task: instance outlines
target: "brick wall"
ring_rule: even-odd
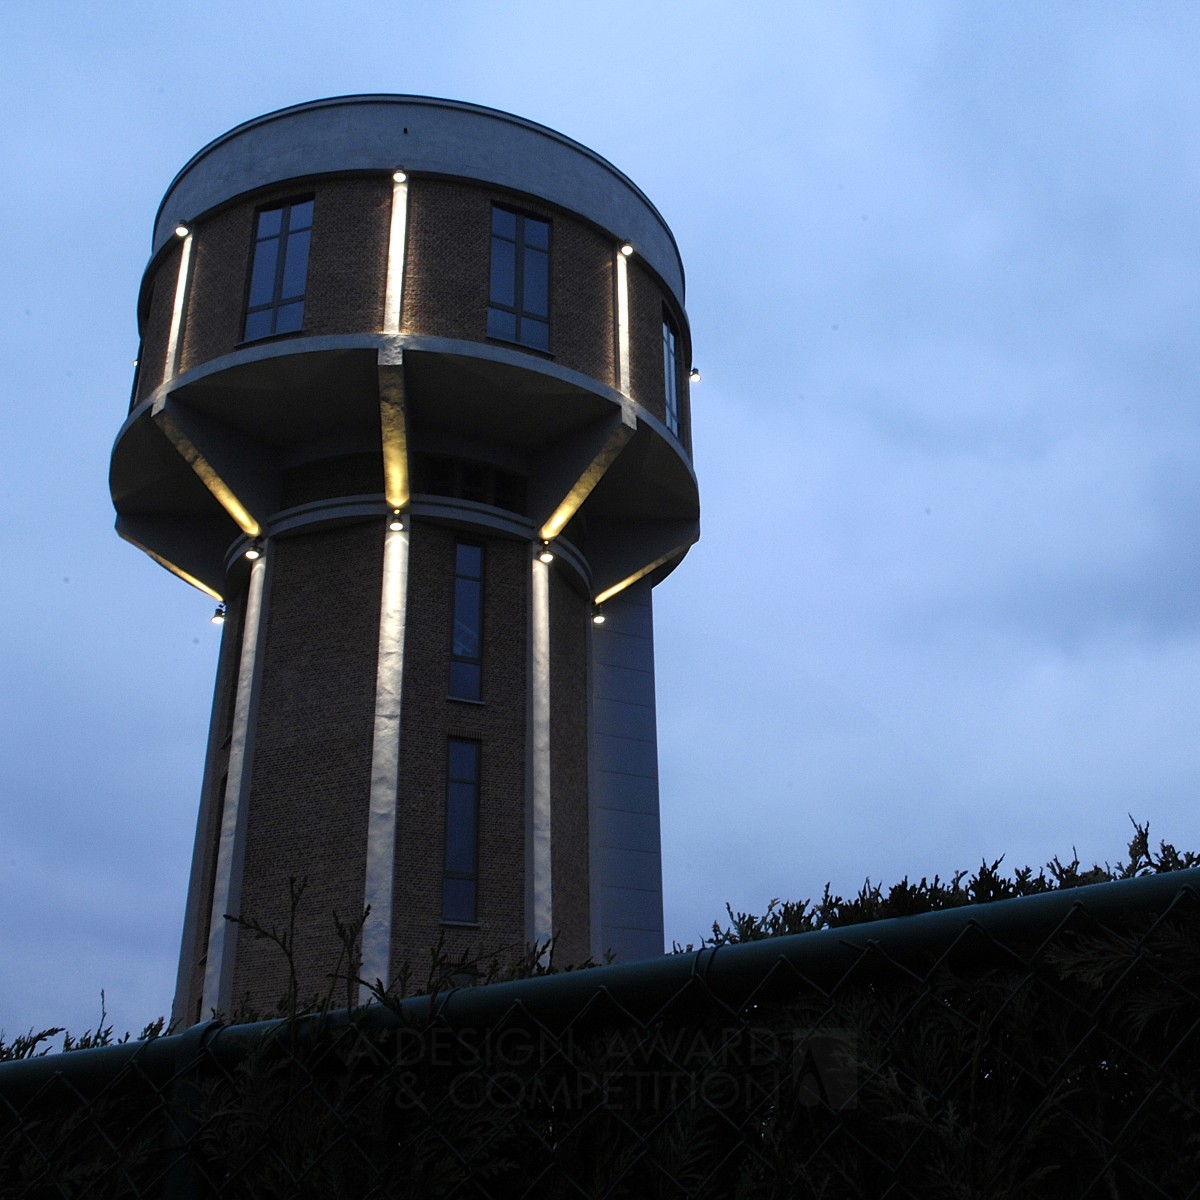
[[[411,530],[394,913],[395,926],[393,973],[408,960],[420,972],[429,961],[428,951],[444,931],[448,951],[514,958],[524,947],[525,778],[528,543],[498,538],[475,539],[427,522],[415,521]],[[448,737],[472,738],[481,742],[481,786],[479,824],[478,928],[443,926],[441,918]],[[477,541],[485,546],[482,704],[448,699],[455,544],[458,539]]]
[[[485,341],[490,269],[490,235],[492,202],[499,202],[551,222],[551,359],[615,387],[613,245],[585,223],[522,197],[460,183],[417,178],[410,183],[403,332]]]
[[[353,922],[362,911],[382,565],[383,522],[364,522],[276,540],[271,547],[269,599],[252,781],[247,819],[241,916],[253,917],[268,927],[287,928],[289,876],[308,879],[296,941],[302,996],[324,991],[338,955],[332,914]],[[270,1008],[286,987],[286,966],[281,955],[240,929],[233,995],[235,1004],[248,995],[255,1006]]]

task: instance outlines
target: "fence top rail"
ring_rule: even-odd
[[[364,1008],[299,1017],[298,1031],[335,1028],[354,1022],[378,1029],[439,1020],[455,1027],[488,1027],[516,1013],[553,1027],[567,1024],[591,1005],[603,1001],[641,1020],[651,1019],[693,985],[701,985],[706,995],[734,1008],[762,995],[762,987],[781,964],[792,969],[784,974],[824,986],[836,982],[874,951],[893,961],[916,961],[941,955],[972,929],[996,941],[1043,939],[1079,912],[1100,923],[1143,913],[1163,913],[1186,896],[1200,900],[1200,871],[1198,867],[919,914],[668,955],[636,963],[612,965],[409,998],[393,1006],[372,1004]],[[30,1091],[58,1076],[78,1085],[108,1081],[130,1065],[151,1080],[170,1079],[207,1053],[236,1058],[287,1026],[287,1017],[241,1025],[226,1025],[212,1020],[160,1038],[0,1064],[0,1093]]]

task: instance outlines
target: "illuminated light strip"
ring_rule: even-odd
[[[532,846],[532,901],[531,942],[545,945],[553,935],[551,830],[550,659],[550,636],[549,567],[535,557],[532,561],[531,644],[532,808],[531,834]]]
[[[410,482],[408,466],[406,416],[402,383],[398,377],[401,367],[387,367],[380,370],[380,414],[385,491],[385,498],[389,509],[404,509],[410,500]]]
[[[218,602],[223,602],[224,597],[202,581],[159,554],[140,543],[134,543],[145,553],[161,566],[182,580],[206,594]]]
[[[389,238],[387,276],[384,309],[383,333],[398,334],[401,326],[405,257],[405,248],[407,213],[407,181],[393,181],[392,206]]]
[[[240,903],[245,830],[252,764],[252,717],[258,677],[267,556],[252,562],[247,595],[225,790],[223,798],[201,1007],[202,1015],[213,1009],[227,1013],[231,1008],[236,933],[225,914],[237,914]]]
[[[646,565],[616,584],[606,589],[595,596],[592,602],[596,605],[600,605],[634,584],[678,554],[681,548],[677,547]]]
[[[170,380],[178,373],[182,344],[181,335],[189,285],[193,235],[190,231],[183,239],[167,347],[164,380]]]
[[[258,537],[262,532],[262,527],[191,440],[166,406],[166,398],[159,398],[152,411],[153,418],[177,450],[221,506],[248,537]]]
[[[636,417],[630,404],[622,407],[622,423],[613,429],[603,446],[539,531],[539,538],[549,542],[559,535],[603,477],[607,470],[636,431]]]
[[[619,389],[624,395],[629,395],[630,385],[630,375],[629,362],[630,352],[628,276],[626,256],[618,252],[616,256],[617,286],[617,304]]]
[[[385,532],[376,691],[366,854],[364,907],[370,907],[362,931],[360,1003],[366,1004],[376,997],[371,985],[389,986],[392,940],[401,718],[409,536],[406,530]]]

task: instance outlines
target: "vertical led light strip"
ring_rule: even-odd
[[[533,906],[531,935],[534,942],[544,944],[553,937],[551,834],[550,679],[550,633],[549,566],[534,557],[532,564],[531,642],[532,808],[532,892]]]
[[[400,733],[409,538],[407,530],[388,530],[385,535],[369,809],[367,836],[364,904],[370,909],[363,928],[362,941],[360,1002],[366,1005],[373,997],[371,984],[389,985],[393,918],[393,900],[400,750]]]
[[[617,290],[618,353],[619,361],[619,390],[628,397],[630,386],[629,355],[629,305],[627,257],[619,251],[616,256]]]
[[[397,171],[393,176],[393,193],[389,240],[383,331],[389,334],[398,334],[400,330],[402,310],[407,212],[407,178],[403,171]]]
[[[189,231],[183,238],[167,347],[164,379],[169,380],[177,374],[182,347],[181,333],[187,300],[192,252],[193,234]]]
[[[253,716],[258,680],[264,591],[269,547],[267,553],[252,563],[246,602],[226,785],[222,808],[201,1012],[203,1016],[213,1009],[226,1012],[231,1009],[234,960],[233,930],[225,914],[236,914],[240,901],[246,816],[252,768]]]

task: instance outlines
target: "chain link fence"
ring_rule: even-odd
[[[242,1026],[205,1025],[157,1040],[0,1064],[0,1195],[7,1197],[692,1197],[1096,1197],[1200,1196],[1200,868],[1006,901],[408,1000],[398,1004]]]

